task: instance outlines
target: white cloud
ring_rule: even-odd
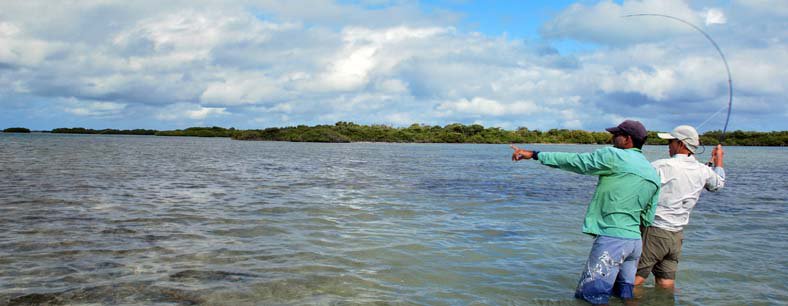
[[[126,108],[125,104],[109,102],[85,102],[70,98],[66,103],[66,105],[63,110],[68,113],[78,116],[89,117],[103,117],[117,115],[121,113]]]
[[[445,102],[438,105],[438,110],[443,111],[462,113],[476,115],[486,115],[499,116],[505,114],[505,107],[500,103],[496,101],[479,97],[475,97],[470,100],[466,99],[461,99],[457,101]]]
[[[563,120],[563,125],[561,127],[574,129],[578,129],[582,127],[582,121],[578,117],[574,109],[566,109],[559,112]]]
[[[601,1],[592,6],[588,6],[581,4],[574,4],[544,25],[542,29],[543,35],[550,38],[568,38],[603,43],[611,43],[620,44],[635,41],[647,40],[694,31],[681,24],[658,17],[647,16],[623,18],[624,15],[639,14],[664,14],[683,19],[695,24],[699,24],[699,17],[685,1],[679,0],[644,0],[642,1],[624,1],[621,5],[610,1]]]
[[[159,120],[169,121],[182,120],[202,120],[212,116],[216,116],[229,115],[225,108],[219,108],[196,106],[189,104],[175,104],[164,109],[156,114],[156,118]]]
[[[527,114],[535,112],[539,109],[533,102],[527,101],[516,101],[510,104],[506,104],[493,100],[481,97],[475,97],[470,100],[466,99],[461,99],[454,101],[443,102],[437,105],[437,110],[445,115],[450,115],[455,113],[482,116],[493,116],[516,115]]]
[[[201,107],[200,109],[187,111],[185,112],[186,116],[190,119],[204,119],[211,115],[224,115],[229,114],[225,110],[225,108],[215,108]]]
[[[20,26],[12,23],[0,20],[0,50],[0,63],[30,67],[34,67],[41,64],[46,57],[60,50],[62,44],[55,42],[48,42],[44,40],[29,37]]]
[[[280,89],[283,84],[281,81],[273,80],[258,72],[230,72],[220,81],[215,81],[207,84],[207,87],[200,97],[200,101],[205,104],[228,106],[233,105],[256,104],[267,104],[282,98],[287,94]]]
[[[410,125],[416,122],[416,121],[412,115],[408,113],[404,113],[400,112],[401,113],[395,113],[389,114],[384,116],[384,119],[385,123],[390,123],[396,125],[403,126]]]
[[[418,28],[399,26],[394,28],[376,29],[357,27],[346,27],[342,32],[343,47],[327,65],[326,69],[310,88],[315,90],[326,91],[346,91],[357,90],[368,83],[373,73],[386,74],[403,61],[414,56],[413,51],[402,46],[428,42],[433,38],[449,31],[448,29],[434,27],[426,28]]]
[[[713,8],[712,9],[708,9],[705,14],[705,23],[708,27],[708,25],[717,24],[724,24],[728,21],[723,11]]]
[[[652,72],[648,72],[633,67],[622,73],[616,75],[612,78],[604,79],[601,85],[601,89],[608,93],[615,92],[633,92],[640,93],[654,100],[659,101],[666,99],[669,91],[675,87],[677,81],[674,70],[658,68]]]
[[[327,73],[323,76],[322,85],[328,90],[347,91],[357,89],[368,81],[368,75],[370,71],[376,64],[374,57],[376,51],[376,47],[370,46],[354,48],[337,57],[336,61],[332,63]]]
[[[729,60],[735,77],[734,82],[737,89],[748,93],[752,96],[759,96],[785,97],[788,92],[788,85],[784,80],[788,79],[788,48],[780,49],[754,49],[742,50],[731,56]]]

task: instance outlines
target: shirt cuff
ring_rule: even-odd
[[[721,167],[716,167],[716,165],[713,169],[716,174],[720,176],[720,177],[724,179],[725,177],[725,172],[723,168]]]

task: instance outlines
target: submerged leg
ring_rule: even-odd
[[[624,259],[621,264],[620,271],[613,289],[613,294],[627,300],[635,298],[633,290],[636,283],[636,273],[638,269],[638,264],[642,251],[642,243],[639,238],[636,240],[630,240],[621,251]]]
[[[602,236],[598,236],[595,240],[576,290],[575,297],[596,305],[600,305],[607,304],[611,295],[613,292],[613,288],[619,275],[621,265],[625,260],[624,256],[627,255],[621,250],[632,249],[626,245],[631,244],[632,240]],[[634,280],[634,271],[632,277]]]
[[[674,279],[656,278],[655,281],[657,286],[664,289],[673,290],[675,285],[675,283]]]

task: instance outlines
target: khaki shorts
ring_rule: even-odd
[[[674,232],[651,226],[653,227],[641,228],[641,233],[643,245],[642,253],[638,265],[637,275],[646,278],[652,273],[658,278],[675,280],[681,251],[683,236],[682,231]]]

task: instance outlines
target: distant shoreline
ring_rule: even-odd
[[[429,142],[383,142],[365,141],[343,142],[314,142],[298,141],[276,140],[246,140],[244,141],[257,142],[276,142],[299,143],[313,143],[336,144],[421,144],[438,145],[442,144],[457,145],[507,145],[512,144],[519,145],[591,145],[596,146],[605,145],[609,145],[609,143],[600,144],[596,143],[546,143],[538,142],[534,143],[530,142],[514,143],[473,143],[469,142],[463,143],[451,143]],[[153,137],[159,137],[156,135],[141,135],[119,134],[76,134],[72,133],[71,135],[85,135],[108,136],[130,136]],[[783,146],[751,145],[725,145],[732,147],[761,147],[778,148]],[[28,134],[66,134],[64,133],[52,133],[48,131],[34,131]],[[163,136],[166,137],[175,137],[192,138],[198,136]],[[651,144],[647,143],[646,146],[661,146],[665,144]],[[229,138],[227,137],[197,137],[200,138]],[[704,146],[710,146],[712,145],[702,144]],[[15,133],[7,133],[11,135]]]
[[[262,129],[239,130],[234,128],[212,127],[192,127],[181,130],[163,130],[143,129],[121,130],[116,129],[58,128],[48,131],[31,131],[25,128],[15,127],[2,130],[6,132],[69,134],[130,135],[208,137],[223,137],[235,140],[340,143],[445,143],[490,144],[526,143],[533,144],[610,144],[610,133],[603,131],[569,130],[567,129],[533,130],[523,127],[513,130],[506,130],[496,127],[486,128],[478,124],[468,125],[456,123],[444,126],[417,124],[399,128],[383,125],[361,125],[350,122],[338,122],[333,125],[274,127]],[[761,132],[736,130],[725,134],[724,145],[781,147],[788,146],[788,131]],[[704,132],[700,137],[702,143],[708,146],[720,143],[721,130]],[[655,145],[662,145],[668,142],[655,136],[657,131],[650,131],[646,144]]]

